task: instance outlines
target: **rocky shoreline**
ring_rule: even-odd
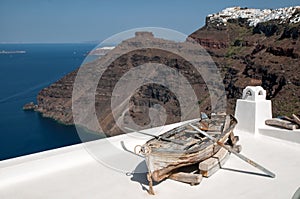
[[[26,111],[36,111],[38,107],[39,106],[33,103],[35,102],[30,102],[28,103],[23,106],[23,110]]]

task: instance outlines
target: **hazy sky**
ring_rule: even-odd
[[[73,0],[0,0],[0,42],[32,42],[37,43],[56,42],[79,42],[96,40],[100,41],[112,35],[129,29],[141,27],[160,27],[173,29],[189,35],[204,24],[206,15],[217,12],[227,7],[236,6],[258,8],[274,8],[300,5],[299,0],[272,0],[268,1],[256,0],[171,0]]]

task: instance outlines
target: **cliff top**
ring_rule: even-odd
[[[227,8],[218,13],[208,15],[208,22],[213,23],[213,22],[217,22],[218,24],[222,24],[226,26],[226,23],[231,19],[237,19],[241,18],[243,19],[247,19],[249,26],[256,26],[258,23],[265,22],[273,20],[279,20],[281,24],[282,23],[299,23],[300,21],[300,6],[296,6],[294,7],[290,7],[274,9],[250,9],[246,8],[236,7]]]

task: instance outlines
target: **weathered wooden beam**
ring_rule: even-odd
[[[201,174],[205,177],[209,177],[212,175],[221,168],[222,165],[226,162],[229,157],[229,153],[226,149],[222,148],[215,154],[215,155],[208,159],[199,163],[199,169]]]
[[[218,131],[207,131],[208,134],[213,135],[220,135],[222,133]]]
[[[185,132],[190,133],[197,134],[198,132],[194,130],[185,130]]]
[[[294,114],[292,114],[292,115],[294,122],[300,126],[300,118],[298,117]]]
[[[294,123],[294,120],[291,118],[287,116],[283,116],[279,118],[281,119]]]
[[[206,130],[204,131],[208,130],[208,123],[205,122],[201,120],[200,123],[200,129],[202,130]]]
[[[266,125],[274,126],[284,128],[290,130],[295,130],[297,127],[297,125],[292,123],[288,121],[283,120],[278,118],[275,118],[271,119],[267,119],[265,122]]]
[[[170,179],[181,182],[187,183],[193,185],[201,184],[199,183],[201,182],[203,177],[202,176],[201,174],[192,173],[178,172],[179,173],[175,173],[169,176],[169,180]]]
[[[224,131],[230,127],[230,122],[231,120],[230,115],[227,115],[224,123],[223,130]]]

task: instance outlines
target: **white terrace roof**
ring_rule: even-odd
[[[255,136],[252,134],[235,132],[240,136],[240,144],[242,144],[242,154],[243,154],[264,166],[276,174],[276,178],[273,179],[259,175],[261,172],[243,162],[232,154],[222,169],[209,178],[204,178],[200,185],[194,186],[169,180],[164,181],[154,187],[156,195],[151,197],[142,187],[148,188],[148,183],[144,174],[138,174],[130,176],[112,169],[100,163],[91,157],[82,144],[57,149],[21,157],[0,162],[0,198],[11,199],[22,198],[26,199],[43,198],[68,198],[99,198],[103,199],[108,198],[133,198],[137,199],[144,198],[157,198],[161,199],[168,198],[177,199],[207,198],[214,199],[218,198],[222,199],[227,198],[249,199],[256,198],[270,198],[274,199],[291,198],[300,185],[300,174],[299,170],[300,162],[300,145],[298,144],[263,136]],[[120,140],[124,142],[131,151],[134,145],[143,143],[150,138],[145,136],[145,139],[136,139],[132,136],[128,135],[122,135],[108,139],[115,145],[121,149]],[[124,151],[115,152],[107,151],[103,147],[101,153],[107,154],[110,159],[117,162],[124,159]],[[163,131],[167,130],[179,125],[179,123],[163,127]],[[91,143],[100,146],[105,140],[99,140]],[[135,159],[131,164],[139,164]],[[148,132],[154,132],[156,129],[149,129]],[[142,162],[143,158],[138,161]]]

